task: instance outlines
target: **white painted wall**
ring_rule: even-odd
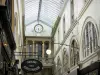
[[[94,20],[97,26],[98,31],[97,29],[98,43],[99,47],[100,45],[100,29],[99,31],[100,25],[100,9],[99,11],[100,7],[99,9],[100,5],[100,0],[88,0],[86,4],[84,4],[84,0],[74,0],[75,2],[74,1],[75,7],[74,5],[75,12],[74,10],[75,20],[76,20],[78,21],[76,25],[73,30],[72,30],[70,34],[65,41],[65,44],[70,45],[70,42],[72,39],[76,39],[79,45],[80,49],[80,61],[83,62],[82,68],[83,68],[98,60],[100,57],[99,58],[96,52],[95,52],[88,57],[87,58],[83,58],[82,41],[81,43],[82,39],[83,27],[85,19],[89,16],[91,16]],[[62,34],[63,29],[62,28],[63,15],[67,16],[66,17],[66,34],[70,33],[68,31],[71,26],[69,25],[71,25],[70,20],[70,0],[69,0],[64,11],[62,17],[61,15],[61,20],[59,24],[58,28],[60,27],[61,27],[60,30],[60,34],[61,32],[60,37],[61,35],[60,39],[61,37],[60,42],[61,42],[63,41]],[[63,61],[62,58],[63,54],[62,56],[63,49],[64,47],[67,48],[67,51],[70,52],[70,46],[66,46],[62,46],[60,50],[58,52],[58,48],[57,45],[54,45],[54,54],[55,58],[54,59],[55,63],[57,63],[57,57],[59,56],[61,60],[61,62]],[[55,37],[56,41],[53,42],[57,42],[57,33],[58,29],[57,29],[56,33],[54,37]],[[91,2],[90,4],[88,3]],[[55,55],[56,54],[58,55]]]
[[[21,52],[22,51],[22,47],[21,47],[23,44],[23,32],[22,28],[23,22],[22,24],[23,20],[22,18],[23,14],[23,10],[22,12],[23,5],[22,7],[22,1],[20,0],[14,0],[14,15],[16,13],[17,14],[16,21],[15,34],[15,38],[17,49],[16,47],[16,52]],[[21,56],[16,56],[16,59],[19,59],[19,63],[18,68],[21,68]]]

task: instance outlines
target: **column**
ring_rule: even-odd
[[[24,54],[25,54],[25,58],[27,58],[26,54],[27,56],[28,54],[26,52],[28,52],[28,40],[26,40],[26,49]]]
[[[34,45],[35,41],[34,43],[34,40],[32,46],[33,44],[32,48],[33,46],[33,52],[32,50],[33,54],[32,52],[33,57],[32,55],[33,59],[35,54],[33,53],[35,52],[34,49],[35,46]]]
[[[38,43],[36,43],[36,53],[35,56],[37,60],[38,57]]]
[[[42,58],[44,58],[44,41],[42,41]]]
[[[48,44],[49,42],[49,48],[47,49],[53,50],[51,48],[51,42],[49,40]],[[51,50],[51,54],[47,57],[50,58],[52,56],[52,52]]]

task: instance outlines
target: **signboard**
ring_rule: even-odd
[[[28,73],[31,72],[36,73],[41,71],[43,67],[42,63],[39,61],[35,59],[29,59],[24,61],[23,61],[21,65],[21,67],[23,71]]]

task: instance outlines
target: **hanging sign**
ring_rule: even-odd
[[[43,67],[42,63],[39,61],[35,59],[30,59],[26,60],[21,63],[21,67],[24,72],[29,72],[27,73],[31,72],[36,73],[41,71]]]

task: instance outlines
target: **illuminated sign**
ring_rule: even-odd
[[[39,61],[35,59],[29,59],[24,61],[23,61],[21,65],[21,67],[23,71],[28,73],[31,72],[36,73],[41,71],[43,67],[42,63]]]

